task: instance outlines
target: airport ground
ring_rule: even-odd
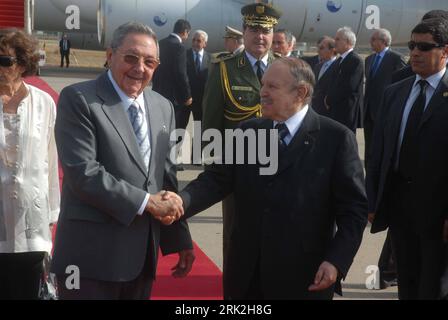
[[[60,59],[57,44],[53,41],[46,42],[47,64],[41,68],[41,76],[58,94],[66,85],[95,78],[104,70],[105,53],[100,51],[72,50],[70,68],[59,68]],[[366,288],[366,281],[371,274],[365,272],[369,266],[376,266],[385,237],[386,233],[370,234],[370,224],[365,230],[362,244],[347,277],[343,283],[343,298],[336,296],[336,299],[397,299],[397,287],[392,287],[381,290],[371,290]],[[194,240],[213,262],[222,270],[222,217],[221,204],[219,203],[189,220],[190,229]],[[180,188],[184,187],[188,182],[192,180],[202,171],[202,167],[186,165],[185,170],[178,173]],[[360,156],[363,160],[364,148],[363,131],[358,129],[357,136]],[[188,130],[192,131],[191,122]]]

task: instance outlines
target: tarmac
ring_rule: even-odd
[[[386,236],[385,232],[374,234],[370,234],[370,223],[365,229],[362,243],[349,272],[342,285],[343,289],[343,298],[335,295],[335,299],[364,300],[397,300],[397,287],[390,287],[382,290],[366,288],[379,288],[379,277],[375,270],[384,240]],[[219,203],[188,220],[193,239],[211,260],[222,270],[222,218],[221,203]],[[85,68],[79,67],[61,68],[53,66],[46,66],[41,68],[40,77],[45,81],[58,93],[67,85],[95,78],[105,69],[99,68]],[[184,165],[185,170],[177,172],[180,190],[189,182],[196,178],[202,170],[202,166]],[[358,130],[357,135],[360,156],[363,161],[364,147],[363,130]],[[191,120],[188,129],[192,133]]]

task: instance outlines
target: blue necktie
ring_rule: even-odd
[[[376,56],[374,62],[370,71],[370,77],[372,78],[374,77],[376,73],[380,63],[381,57],[379,54],[376,54]]]
[[[280,151],[284,151],[286,149],[287,145],[285,138],[288,136],[289,132],[289,131],[285,123],[279,123],[275,125],[275,129],[279,130],[278,131],[279,143],[280,147],[279,149]]]
[[[196,71],[198,73],[200,73],[200,69],[201,65],[199,53],[197,52],[195,53],[196,57],[195,61]]]
[[[150,146],[147,122],[145,121],[143,112],[138,104],[135,102],[130,105],[128,112],[129,118],[134,131],[139,148],[141,154],[145,164],[148,169],[149,166],[150,154],[151,150]]]

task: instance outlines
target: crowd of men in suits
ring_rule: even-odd
[[[446,71],[448,56],[448,17],[431,16],[419,23],[410,34],[410,67],[415,74],[392,85],[393,72],[401,72],[405,64],[402,56],[390,49],[391,37],[386,29],[375,30],[371,37],[372,54],[364,62],[355,51],[356,35],[349,27],[340,27],[332,37],[322,37],[318,44],[318,55],[305,61],[294,57],[294,36],[286,29],[274,31],[282,12],[269,4],[255,3],[242,7],[243,32],[228,27],[225,39],[237,40],[228,52],[212,56],[205,51],[209,35],[203,30],[193,31],[192,48],[187,50],[183,44],[189,37],[191,26],[187,20],[178,20],[171,35],[157,43],[157,37],[149,27],[138,23],[129,23],[119,27],[107,52],[109,70],[94,81],[68,87],[61,92],[56,130],[58,149],[64,173],[63,199],[53,269],[59,275],[63,298],[145,298],[150,294],[156,266],[159,244],[164,253],[179,252],[179,262],[174,269],[174,276],[185,276],[191,270],[194,256],[186,219],[223,199],[224,255],[224,298],[229,299],[331,299],[345,277],[360,245],[367,218],[372,224],[372,233],[390,229],[387,245],[392,247],[397,266],[400,299],[437,299],[440,294],[440,281],[444,266],[444,243],[448,238],[447,168],[448,156],[447,120],[448,78]],[[174,128],[186,129],[191,112],[195,120],[202,120],[203,129],[277,130],[278,139],[279,169],[273,176],[263,177],[258,174],[261,163],[240,165],[232,164],[207,166],[202,174],[178,194],[175,167],[169,156],[169,134]],[[69,265],[79,265],[82,269],[82,290],[75,293],[64,289],[64,270]],[[367,182],[358,153],[355,132],[365,124]]]

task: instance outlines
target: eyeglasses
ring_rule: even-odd
[[[409,41],[408,43],[408,47],[411,51],[415,49],[416,48],[418,48],[418,50],[426,52],[426,51],[430,51],[435,48],[443,48],[447,45],[443,44],[429,43],[425,42],[421,42]]]
[[[0,55],[0,66],[5,67],[10,67],[15,63],[17,62],[17,58],[13,57],[14,56]]]
[[[131,65],[135,65],[139,63],[141,58],[142,59],[143,59],[144,64],[147,68],[154,69],[160,64],[159,60],[155,58],[149,58],[151,57],[146,58],[139,56],[138,56],[131,54],[124,54],[120,53],[124,58],[125,62]]]

